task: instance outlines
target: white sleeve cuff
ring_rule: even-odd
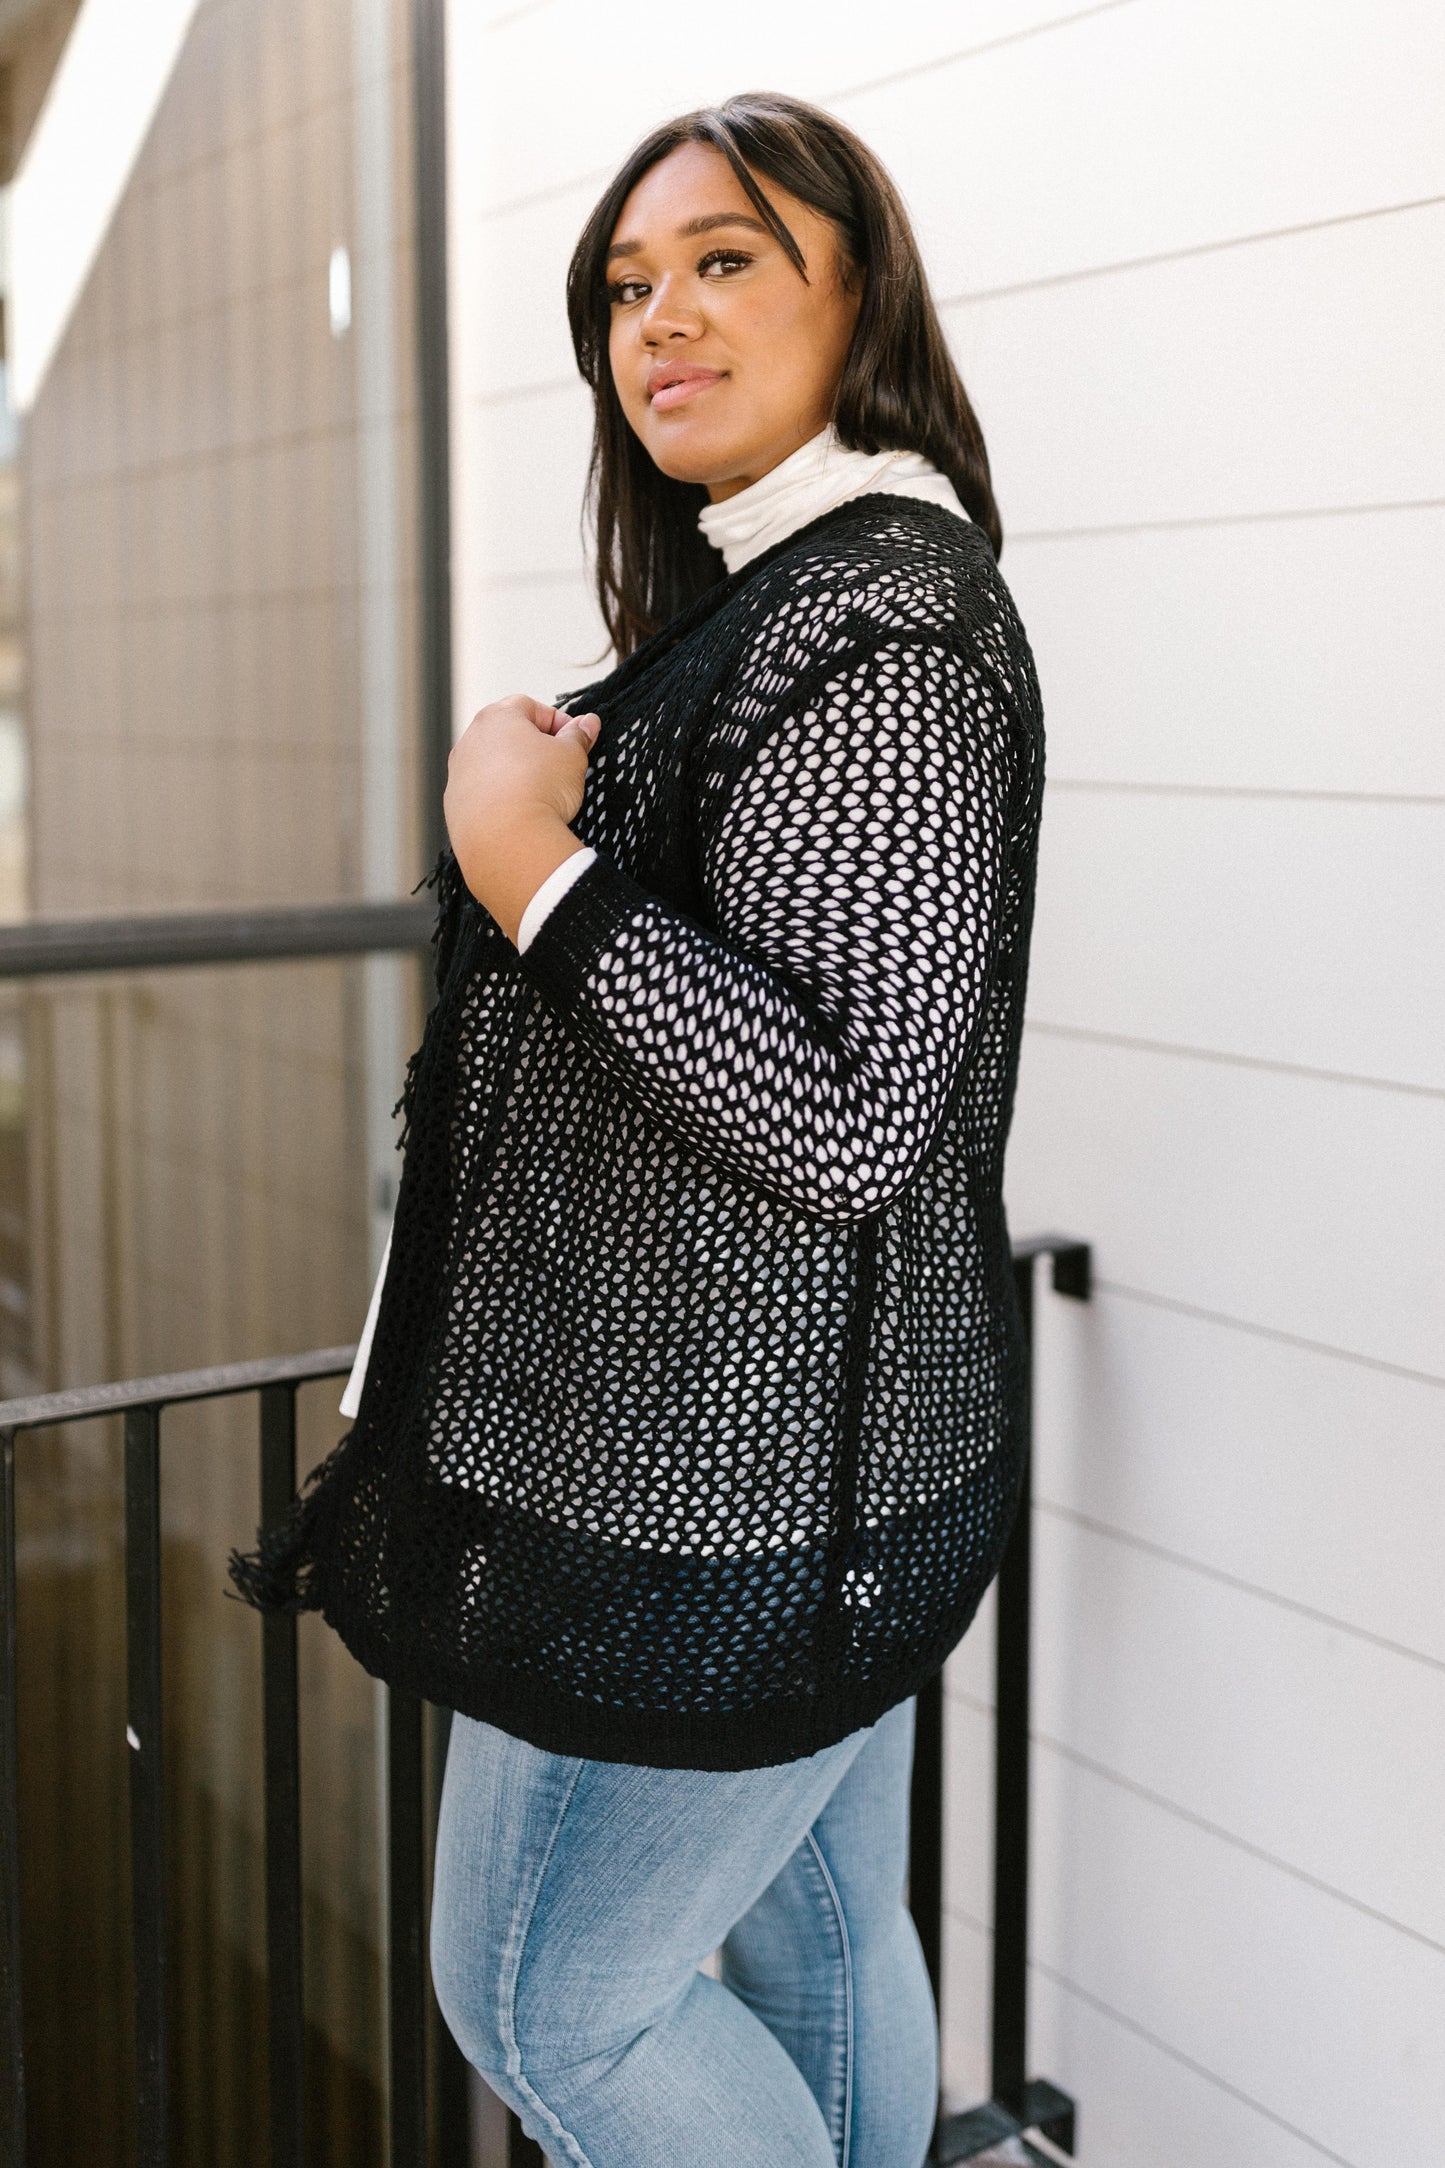
[[[561,862],[533,894],[523,913],[516,940],[516,947],[519,953],[525,950],[550,911],[598,855],[594,848],[584,845]]]
[[[360,1400],[391,1250],[392,1236],[389,1231],[381,1263],[378,1271],[362,1333],[351,1372],[339,1404],[339,1414],[354,1421],[359,1412]]]

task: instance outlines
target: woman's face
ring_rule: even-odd
[[[861,281],[848,288],[833,223],[772,184],[765,192],[806,259],[806,283],[757,214],[723,154],[708,145],[685,143],[648,171],[628,196],[614,232],[606,269],[611,296],[610,363],[624,414],[659,468],[674,479],[705,483],[714,502],[729,497],[766,473],[827,424],[861,302]]]

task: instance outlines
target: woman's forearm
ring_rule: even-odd
[[[571,828],[556,815],[546,813],[510,823],[504,828],[467,832],[454,848],[469,890],[515,946],[525,907],[549,875],[584,846]]]

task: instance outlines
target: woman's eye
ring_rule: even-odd
[[[700,276],[726,276],[735,270],[747,267],[754,259],[748,252],[716,249],[709,252],[700,259],[697,268]],[[637,277],[624,277],[609,283],[608,292],[611,302],[617,305],[628,306],[644,296],[651,290],[647,282]]]
[[[700,273],[706,273],[714,267],[725,270],[747,266],[753,259],[744,252],[724,250],[713,250],[703,257],[698,266]]]

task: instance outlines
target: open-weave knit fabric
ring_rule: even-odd
[[[982,530],[942,508],[875,494],[836,507],[722,582],[612,674],[567,702],[602,716],[575,832],[599,852],[520,955],[442,861],[438,1000],[408,1075],[404,1166],[388,1272],[357,1421],[259,1555],[232,1567],[253,1602],[320,1608],[363,1664],[380,1676],[556,1752],[665,1766],[744,1767],[791,1759],[838,1740],[918,1689],[961,1636],[998,1566],[1019,1493],[1026,1370],[1002,1198],[1003,1157],[1017,1070],[1042,779],[1042,719],[1030,650]]]

